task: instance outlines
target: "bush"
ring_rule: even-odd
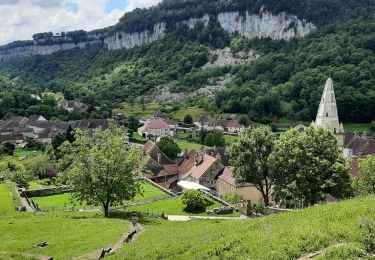
[[[186,206],[184,210],[191,212],[197,211],[204,210],[209,206],[211,202],[200,192],[196,190],[188,190],[186,191],[185,191],[181,198],[182,203]]]
[[[28,188],[29,186],[29,181],[33,180],[33,176],[28,172],[24,171],[15,171],[9,176],[11,180],[12,181],[16,183],[18,187],[23,188]]]
[[[227,194],[223,196],[223,199],[228,202],[232,204],[240,203],[243,199],[243,196],[236,194]]]
[[[374,131],[375,131],[375,121],[372,121],[370,127],[371,130]]]
[[[5,154],[11,156],[13,155],[15,149],[15,145],[13,143],[7,142],[5,143],[4,144],[0,146],[0,155],[3,154]]]
[[[259,214],[264,214],[265,211],[264,204],[260,203],[262,204],[256,205],[258,204],[254,204],[252,208],[254,213]]]
[[[366,252],[370,254],[374,254],[375,252],[375,221],[374,221],[370,219],[362,219],[360,222],[360,228],[363,234],[362,237],[362,241],[364,245]]]
[[[186,115],[183,120],[184,123],[187,124],[192,124],[193,122],[193,117],[190,115]]]

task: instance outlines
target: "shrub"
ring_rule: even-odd
[[[181,198],[182,203],[186,206],[185,209],[186,211],[195,212],[193,211],[205,210],[210,203],[210,201],[200,192],[196,190],[189,190],[185,191]]]
[[[183,120],[184,123],[187,124],[192,124],[193,123],[193,119],[191,115],[186,115]]]
[[[15,149],[15,145],[13,143],[8,142],[4,143],[4,144],[0,146],[0,154],[5,154],[11,156],[13,155]]]
[[[254,213],[259,214],[264,214],[265,211],[264,204],[260,203],[259,205],[255,204],[254,204],[252,208]]]
[[[228,202],[232,204],[240,203],[243,199],[243,196],[236,194],[225,194],[227,195],[223,196],[223,199]]]
[[[375,131],[375,121],[372,121],[371,124],[370,129],[373,131]]]
[[[375,253],[375,221],[368,219],[362,219],[360,222],[360,228],[363,234],[362,237],[362,241],[364,245],[365,249],[367,253],[371,254]]]

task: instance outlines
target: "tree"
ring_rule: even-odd
[[[192,116],[188,114],[187,116],[186,114],[183,120],[184,123],[187,124],[193,124],[193,117]]]
[[[375,121],[372,121],[370,127],[372,131],[375,131]]]
[[[375,156],[371,155],[364,159],[360,159],[359,162],[359,168],[360,178],[358,181],[360,186],[364,191],[368,193],[375,194]]]
[[[204,140],[204,144],[211,147],[215,146],[220,147],[224,147],[225,145],[225,141],[223,133],[220,131],[215,130],[213,131],[208,132]]]
[[[172,139],[167,137],[162,137],[158,143],[157,144],[157,145],[163,153],[165,153],[169,158],[173,160],[177,159],[177,155],[181,152],[181,150],[177,143]]]
[[[183,194],[181,198],[181,201],[185,206],[186,211],[192,212],[206,209],[206,208],[210,203],[210,201],[200,192],[196,190],[186,190]]]
[[[122,128],[110,128],[104,131],[85,132],[79,131],[76,132],[76,140],[74,143],[76,150],[74,168],[69,176],[69,182],[72,187],[72,195],[74,200],[80,202],[84,202],[88,205],[102,206],[105,217],[109,217],[109,208],[117,205],[121,205],[123,201],[133,199],[136,194],[141,190],[139,178],[141,175],[141,171],[143,164],[143,154],[138,148],[123,146],[124,137]]]
[[[140,126],[139,120],[135,117],[134,116],[130,116],[128,119],[127,126],[129,130],[130,133],[137,132],[137,131]]]
[[[270,158],[273,150],[275,139],[275,135],[268,126],[261,126],[259,127],[250,127],[240,134],[238,140],[231,145],[228,150],[228,153],[231,164],[234,168],[233,172],[234,176],[238,182],[243,183],[250,182],[261,192],[265,206],[269,206],[269,198],[272,186],[271,163]]]
[[[290,201],[301,206],[313,205],[325,199],[326,194],[330,194],[337,198],[341,198],[351,195],[350,183],[349,168],[342,156],[340,150],[337,145],[337,140],[333,133],[327,129],[310,126],[303,131],[299,131],[294,129],[289,130],[281,135],[279,140],[276,141],[274,154],[272,158],[274,169],[273,167],[274,192],[277,199],[284,201]]]
[[[23,164],[13,159],[5,159],[7,160],[2,160],[0,164],[0,172],[9,179],[16,183],[18,187],[27,188],[29,185],[29,181],[33,180],[33,176],[28,172],[26,170]]]
[[[5,154],[11,156],[12,156],[15,150],[15,145],[13,143],[7,142],[2,145],[1,144],[0,150],[0,154]]]
[[[243,115],[241,116],[240,116],[239,120],[239,124],[241,124],[245,126],[246,128],[250,123],[250,122],[247,116]]]

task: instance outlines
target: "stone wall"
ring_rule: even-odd
[[[71,191],[71,189],[69,187],[65,186],[61,186],[61,187],[51,188],[32,190],[27,190],[22,192],[22,194],[23,194],[30,198],[33,197],[41,197],[55,195],[66,193]]]

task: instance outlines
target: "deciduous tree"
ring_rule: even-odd
[[[265,206],[268,206],[272,185],[271,172],[270,157],[273,151],[275,139],[275,135],[268,126],[262,126],[260,127],[254,127],[248,128],[240,134],[239,139],[229,147],[228,152],[231,164],[234,168],[233,170],[234,176],[238,182],[243,183],[249,182],[253,184],[262,194]]]
[[[73,199],[80,202],[84,202],[88,205],[102,206],[106,217],[109,217],[109,208],[114,206],[121,205],[123,201],[133,199],[136,194],[140,192],[140,185],[139,178],[141,174],[141,169],[143,165],[143,154],[138,148],[132,147],[128,147],[124,145],[124,130],[120,128],[113,128],[103,131],[95,131],[91,133],[78,131],[76,134],[76,140],[74,144],[76,147],[76,159],[74,163],[74,168],[69,176],[69,181],[72,188]]]

